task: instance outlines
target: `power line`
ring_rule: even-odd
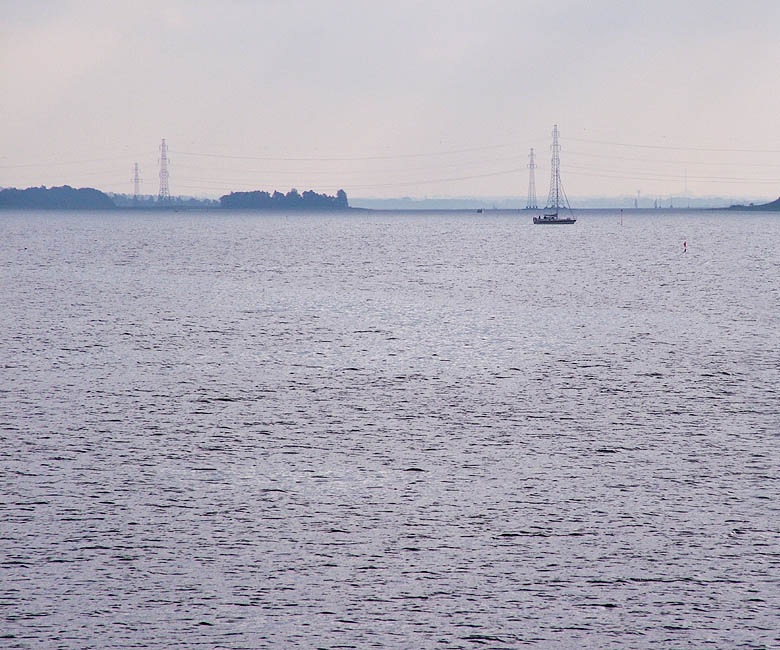
[[[354,189],[358,189],[380,187],[399,187],[440,183],[491,177],[518,173],[523,171],[523,167],[479,174],[442,178],[420,180],[402,181],[390,183],[366,184],[353,184],[346,182],[341,183],[342,186]],[[214,183],[223,186],[219,181],[195,179],[190,177],[183,177],[183,180],[193,182]]]
[[[444,151],[388,155],[356,156],[321,157],[294,157],[272,156],[252,156],[196,152],[174,151],[177,155],[248,160],[304,162],[342,162],[376,160],[387,160],[430,157],[506,148],[512,146],[508,144],[500,144]]]
[[[84,160],[66,161],[39,162],[14,164],[8,165],[0,165],[1,169],[8,169],[34,167],[60,166],[69,165],[88,164],[96,162],[117,161],[131,159],[135,157],[142,157],[135,154],[127,154],[125,155],[90,159]]]
[[[567,158],[572,156],[576,157],[595,158],[608,160],[663,164],[671,165],[676,164],[718,166],[722,167],[731,165],[741,167],[778,168],[780,164],[764,163],[735,162],[706,160],[694,161],[692,160],[669,158],[660,159],[656,158],[647,158],[598,154],[589,153],[568,149],[566,151]]]
[[[289,176],[293,175],[330,176],[342,177],[346,173],[350,173],[348,168],[334,168],[336,167],[302,170],[298,168],[291,169],[265,168],[261,169],[236,167],[228,168],[221,166],[216,170],[211,166],[184,163],[180,163],[176,168],[201,172],[211,173],[215,171],[221,174],[238,174],[246,176],[251,174]],[[361,167],[360,172],[389,174],[393,173],[463,169],[467,171],[474,168],[475,164],[483,165],[487,163],[493,164],[504,162],[520,163],[521,159],[516,155],[511,156],[493,157],[480,160],[476,163],[466,161],[436,165],[427,164],[411,166],[407,165],[392,168],[386,166],[378,168],[374,167],[369,168]]]
[[[631,148],[653,149],[660,150],[693,151],[708,152],[741,153],[780,153],[780,150],[765,149],[715,148],[691,147],[683,147],[664,145],[655,145],[631,143],[623,143],[611,141],[604,141],[587,139],[572,137],[568,137],[567,140],[588,143]]]
[[[645,175],[638,173],[627,175],[622,175],[619,170],[602,170],[603,173],[598,173],[582,171],[578,171],[579,168],[575,168],[567,167],[567,174],[622,180],[643,180],[664,182],[671,181],[679,181],[683,178],[678,175]],[[778,179],[757,179],[737,177],[719,177],[697,176],[688,176],[688,180],[703,182],[750,183],[771,184],[778,185]]]
[[[652,180],[678,180],[686,175],[685,171],[681,174],[677,173],[669,173],[637,170],[633,170],[604,168],[572,164],[567,166],[567,170],[580,170],[599,171],[608,173],[627,174],[632,174],[626,178],[648,178]],[[752,182],[778,182],[777,179],[766,179],[736,176],[693,175],[687,175],[689,179],[702,181],[718,181],[722,180]]]

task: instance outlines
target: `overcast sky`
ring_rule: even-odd
[[[563,184],[570,197],[641,193],[645,196],[706,195],[777,197],[780,193],[780,40],[780,2],[769,0],[616,1],[516,0],[195,1],[191,0],[92,2],[0,0],[0,186],[56,185],[91,186],[107,191],[132,193],[132,164],[140,164],[143,193],[157,194],[159,146],[163,136],[169,145],[171,194],[217,196],[230,190],[299,188],[332,193],[343,187],[350,196],[526,196],[529,147],[538,152],[537,190],[543,203],[548,188],[550,135],[554,122],[560,126]]]

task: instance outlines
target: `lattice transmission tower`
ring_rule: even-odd
[[[553,140],[551,147],[552,152],[551,167],[551,177],[549,193],[546,207],[555,209],[566,206],[566,199],[561,182],[560,169],[560,151],[558,127],[556,123],[552,134]]]
[[[526,208],[529,209],[534,209],[538,208],[537,201],[535,183],[535,169],[537,166],[535,162],[534,149],[531,147],[529,157],[529,177],[528,196]]]
[[[140,176],[138,163],[137,162],[134,164],[133,187],[134,188],[133,195],[133,203],[136,204],[138,203],[140,192]]]
[[[160,184],[158,196],[158,202],[170,202],[168,161],[167,152],[167,147],[165,139],[163,137],[160,149],[161,153],[160,158],[160,173],[159,171]]]

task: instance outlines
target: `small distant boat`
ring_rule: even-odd
[[[560,148],[558,140],[559,135],[558,130],[558,126],[554,124],[553,136],[550,192],[548,198],[547,205],[544,210],[543,215],[534,217],[533,223],[539,225],[557,225],[572,224],[576,222],[576,218],[574,218],[569,203],[562,186],[560,175],[560,158],[559,154]],[[561,209],[567,209],[571,216],[568,217],[559,215]]]
[[[569,218],[561,217],[556,213],[552,214],[546,214],[542,216],[534,217],[533,220],[534,224],[572,224],[576,222],[576,218]]]

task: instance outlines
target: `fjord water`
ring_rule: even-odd
[[[574,226],[539,227],[523,214],[491,214],[7,213],[0,215],[0,581],[0,645],[11,648],[300,648],[769,647],[780,645],[780,449],[780,215],[661,211],[646,213],[583,212]]]

